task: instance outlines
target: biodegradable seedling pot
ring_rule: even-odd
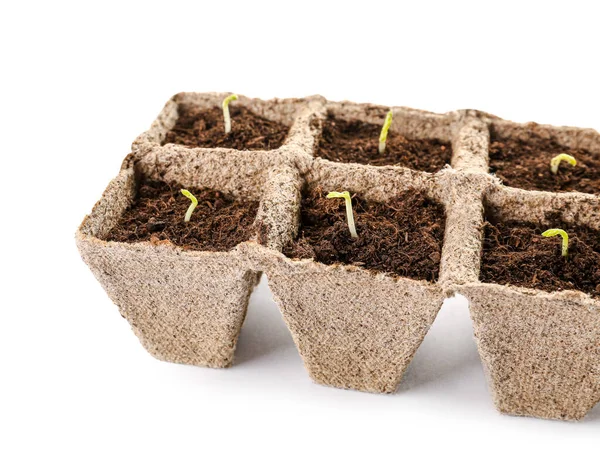
[[[318,96],[301,99],[277,99],[266,101],[259,99],[242,96],[228,105],[231,113],[232,130],[229,134],[221,133],[222,119],[219,115],[206,122],[205,117],[211,111],[220,111],[223,100],[232,93],[179,93],[171,98],[165,105],[148,131],[143,133],[133,142],[132,149],[137,156],[159,149],[181,151],[192,148],[227,150],[243,150],[286,151],[291,147],[301,149],[311,147],[314,139],[314,134],[309,124],[315,120],[315,112],[320,104],[324,103],[324,99]],[[255,130],[256,124],[250,124],[242,131],[237,131],[238,118],[235,113],[242,109],[282,129],[283,134],[277,134],[276,140],[255,140],[261,138],[261,133],[269,134],[263,130]],[[207,128],[212,131],[211,137],[224,137],[223,143],[212,146],[204,144],[194,144],[194,140],[189,138],[189,131]],[[173,134],[178,131],[188,132],[188,136],[184,135],[175,141]],[[187,113],[187,119],[182,123],[182,116]],[[187,145],[179,143],[187,140]],[[231,146],[232,141],[236,146]]]
[[[157,358],[173,362],[224,368],[231,364],[236,343],[245,314],[249,296],[260,275],[237,248],[227,251],[189,251],[164,241],[150,241],[135,243],[106,241],[108,234],[135,199],[138,187],[143,179],[157,180],[186,187],[204,187],[221,191],[242,200],[260,200],[269,186],[271,159],[265,159],[267,153],[254,153],[253,160],[248,153],[230,156],[198,150],[149,152],[139,159],[129,157],[120,173],[109,185],[89,216],[85,218],[76,235],[77,245],[84,260],[130,324],[146,349]],[[259,206],[254,226],[254,238],[260,231],[259,227],[271,201],[266,201]],[[188,200],[182,196],[174,202],[188,206]],[[191,222],[199,222],[203,219],[192,218]]]
[[[281,252],[260,247],[253,247],[256,260],[267,274],[270,287],[312,379],[321,384],[364,391],[388,393],[394,392],[405,370],[436,316],[444,298],[444,291],[440,283],[393,276],[351,265],[328,265],[309,259],[290,259]],[[301,187],[322,186],[325,192],[341,187],[360,193],[363,198],[384,203],[413,188],[443,204],[452,219],[457,203],[452,191],[446,191],[442,187],[466,182],[450,169],[436,177],[403,169],[386,169],[318,161],[313,163],[300,184],[296,184],[286,198],[288,203],[278,208],[300,213]],[[457,256],[452,244],[457,230],[451,228],[446,235],[447,241],[442,252],[442,266],[439,280],[445,280],[455,269],[448,263]],[[288,242],[295,239],[290,235]],[[289,228],[291,234],[296,228]]]
[[[250,293],[261,272],[266,272],[271,290],[311,377],[320,384],[373,392],[393,392],[439,310],[444,297],[460,292],[469,299],[476,339],[497,408],[504,413],[563,419],[580,419],[600,398],[600,300],[582,291],[547,291],[482,281],[480,275],[486,218],[546,224],[549,219],[573,226],[600,230],[600,199],[598,193],[551,193],[504,186],[501,172],[490,176],[501,142],[522,142],[534,152],[539,139],[553,148],[584,155],[586,187],[594,187],[593,159],[600,153],[600,136],[593,130],[516,124],[473,109],[439,114],[394,106],[386,157],[376,156],[377,134],[389,109],[374,105],[327,101],[321,97],[267,101],[240,97],[229,109],[244,107],[258,127],[237,127],[238,135],[229,142],[213,137],[212,118],[201,113],[219,106],[228,93],[181,93],[171,98],[149,130],[138,137],[120,172],[76,233],[80,253],[151,354],[165,360],[208,366],[230,365]],[[289,258],[288,248],[302,233],[301,216],[303,195],[315,186],[327,191],[349,191],[369,203],[390,203],[410,189],[443,206],[445,221],[437,278],[426,280],[366,269],[363,263],[324,264],[313,259]],[[259,201],[251,238],[224,252],[192,251],[158,241],[132,244],[105,240],[135,198],[140,183],[145,178],[190,187],[218,190],[237,199]],[[278,137],[257,140],[256,131],[263,127],[255,115],[278,124],[266,128]],[[575,173],[557,191],[576,190]],[[204,139],[216,140],[225,146],[201,147]],[[353,151],[359,144],[367,158]]]
[[[600,399],[600,299],[580,291],[569,290],[545,291],[524,287],[478,282],[465,285],[458,290],[470,300],[470,308],[479,349],[496,405],[504,413],[558,419],[581,419]],[[600,198],[578,194],[553,194],[496,188],[491,190],[486,200],[488,215],[503,221],[532,222],[541,225],[548,225],[548,215],[561,211],[563,218],[561,227],[574,232],[577,226],[589,227],[600,231]],[[560,246],[555,242],[557,256]]]
[[[437,115],[405,108],[387,109],[379,106],[329,102],[326,107],[326,112],[320,123],[320,134],[313,151],[314,156],[337,162],[366,164],[375,166],[398,165],[415,170],[433,173],[442,169],[451,159],[451,136],[450,127],[457,115]],[[392,117],[391,125],[386,135],[384,153],[379,150],[379,137],[388,112]]]
[[[559,128],[530,123],[522,125],[498,120],[490,123],[491,142],[490,147],[490,170],[507,186],[529,190],[548,191],[552,192],[573,191],[598,195],[600,191],[600,163],[597,157],[600,151],[596,132],[592,130],[565,127]],[[576,161],[574,168],[564,162],[556,174],[551,173],[550,160],[560,154],[572,155]]]

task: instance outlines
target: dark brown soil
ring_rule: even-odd
[[[379,166],[390,165],[399,165],[415,170],[430,172],[437,172],[451,161],[451,145],[437,140],[410,140],[392,131],[388,133],[385,153],[380,154],[378,149],[380,132],[384,121],[385,114],[384,112],[380,125],[359,121],[346,121],[329,114],[323,124],[322,134],[317,146],[315,155],[335,162],[356,163]]]
[[[504,284],[537,289],[546,291],[577,290],[587,293],[595,297],[600,297],[600,231],[577,227],[569,227],[556,221],[544,226],[527,223],[505,222],[491,223],[487,221],[485,228],[485,236],[481,270],[481,281],[486,282]],[[558,236],[549,238],[541,236],[542,232],[550,228],[563,228],[569,235],[569,253],[566,259],[561,254],[562,238]]]
[[[600,194],[600,159],[594,157],[586,150],[571,149],[561,145],[550,139],[543,138],[532,131],[529,138],[525,141],[517,139],[497,138],[492,136],[490,148],[490,171],[500,178],[505,185],[530,190],[539,190],[556,192],[575,191]],[[576,158],[578,164],[574,167],[563,161],[556,176],[550,170],[550,162],[552,158],[561,153],[569,154]]]
[[[231,118],[231,130],[230,134],[225,134],[222,108],[215,107],[208,109],[204,109],[192,104],[180,104],[178,109],[179,117],[174,127],[167,134],[163,144],[172,143],[193,147],[200,147],[207,148],[220,147],[244,150],[271,150],[280,147],[286,138],[289,128],[281,124],[259,116],[243,106],[237,106],[233,102],[229,107]]]
[[[185,213],[190,205],[190,200],[180,193],[180,187],[170,186],[161,182],[147,181],[140,186],[137,199],[132,207],[128,209],[115,227],[109,234],[107,240],[132,243],[150,241],[154,243],[161,241],[168,241],[187,250],[218,251],[228,251],[240,243],[249,239],[253,232],[253,224],[258,208],[258,202],[244,202],[232,200],[220,192],[203,189],[188,189],[198,200],[198,205],[194,211],[189,222],[184,222]]]
[[[290,258],[312,258],[324,264],[342,263],[355,265],[376,271],[386,272],[399,276],[422,280],[435,281],[438,277],[444,229],[445,217],[443,207],[425,198],[422,194],[412,191],[407,191],[400,197],[386,204],[367,202],[355,196],[353,200],[354,213],[358,238],[353,239],[348,229],[344,199],[328,199],[319,187],[303,195],[301,217],[301,229],[297,240],[285,248],[284,253]]]

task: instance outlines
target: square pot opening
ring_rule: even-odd
[[[266,178],[267,168],[255,173],[249,170],[262,166],[260,163],[249,161],[235,162],[235,156],[224,157],[223,165],[207,165],[214,156],[193,153],[186,155],[165,152],[160,154],[160,160],[153,155],[145,156],[119,175],[118,189],[111,194],[109,202],[112,206],[103,211],[103,224],[90,231],[96,238],[108,241],[126,243],[171,244],[188,251],[228,252],[241,243],[254,238],[257,232],[256,223],[264,188],[262,184]],[[199,202],[186,223],[184,219],[192,201],[181,193],[181,189],[187,189]],[[237,176],[225,169],[232,165],[237,165],[240,171]],[[227,176],[225,186],[221,183],[223,174]]]
[[[557,128],[530,123],[522,125],[505,122],[492,122],[490,126],[489,168],[506,186],[530,190],[554,192],[578,192],[594,194],[600,194],[600,136],[593,131],[573,128]],[[561,161],[555,175],[551,169],[551,160],[561,154],[566,154],[574,157],[576,161],[574,167],[566,161]]]
[[[384,200],[374,197],[367,191],[351,193],[352,209],[357,238],[350,235],[345,198],[327,199],[327,195],[332,189],[331,182],[318,178],[312,181],[309,177],[302,186],[298,231],[296,236],[285,244],[282,252],[290,259],[311,259],[326,265],[349,265],[398,277],[434,282],[438,280],[445,227],[445,210],[443,204],[433,199],[421,188],[408,184],[400,190],[387,192]],[[340,192],[347,187],[335,187]]]
[[[387,114],[390,109],[386,107],[366,104],[330,103],[320,125],[321,133],[315,145],[314,155],[334,162],[357,163],[377,166],[394,165],[431,173],[435,173],[451,162],[452,152],[450,129],[444,116],[400,108],[392,108],[394,114],[387,138],[385,152],[379,153],[379,137]]]
[[[132,243],[144,242],[159,243],[169,243],[190,251],[228,252],[239,244],[250,239],[255,234],[254,223],[258,208],[258,201],[243,201],[232,197],[222,192],[209,189],[204,189],[142,178],[139,181],[135,197],[114,227],[108,233],[105,239],[109,241]],[[188,221],[183,220],[192,202],[181,193],[181,189],[187,189],[197,200],[197,205]]]
[[[306,102],[299,99],[275,99],[267,101],[239,96],[238,100],[230,101],[229,108],[231,123],[231,133],[225,134],[222,102],[231,93],[178,93],[166,104],[152,128],[135,142],[140,143],[147,139],[155,146],[173,145],[189,148],[222,148],[244,150],[266,151],[278,149],[289,141],[291,128]]]
[[[514,202],[509,195],[502,201],[486,199],[485,204],[485,216],[480,277],[480,282],[527,288],[550,292],[569,290],[580,291],[600,300],[600,298],[600,213],[597,203],[589,203],[585,200],[555,199],[553,203],[542,197],[531,196],[529,202],[533,209],[513,210]],[[567,257],[563,256],[563,240],[561,236],[545,237],[541,233],[551,229],[562,229],[568,234]],[[595,214],[583,213],[578,217],[576,212],[595,210]],[[563,210],[561,204],[569,203],[569,210]]]

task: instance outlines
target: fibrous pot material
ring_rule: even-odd
[[[471,282],[456,289],[470,300],[470,309],[479,350],[496,406],[502,412],[514,415],[525,415],[556,419],[574,420],[582,418],[600,399],[600,301],[588,294],[577,291],[564,291],[548,292],[528,288],[490,283]],[[562,223],[556,227],[580,226],[600,230],[600,198],[573,193],[555,194],[494,187],[489,190],[485,202],[488,216],[505,221],[531,222],[541,225],[560,212]]]
[[[285,261],[272,269],[269,283],[310,375],[316,382],[337,387],[357,389],[363,391],[391,393],[395,390],[405,370],[433,321],[441,305],[443,297],[439,288],[406,279],[398,281],[391,278],[377,278],[364,271],[347,269],[343,266],[331,267],[314,263],[292,263]]]
[[[434,283],[394,277],[353,266],[339,265],[326,265],[310,260],[289,259],[278,250],[247,244],[248,256],[268,275],[269,285],[311,377],[318,383],[338,387],[373,392],[394,392],[405,370],[436,316],[444,297],[442,288]],[[374,200],[384,201],[411,187],[434,196],[437,179],[404,171],[389,172],[363,167],[350,167],[320,161],[301,177],[301,184],[288,185],[281,202],[273,208],[283,213],[291,211],[299,212],[302,187],[318,185],[332,191],[334,186],[353,177],[356,185],[369,179],[388,188],[384,193],[376,183],[371,191],[365,186],[361,195]],[[280,245],[294,240],[297,228],[289,228]],[[277,214],[273,219],[283,217]]]
[[[157,358],[173,362],[218,367],[230,366],[241,326],[243,322],[250,293],[258,281],[259,273],[250,269],[242,256],[234,250],[230,252],[187,252],[168,243],[144,243],[130,244],[102,240],[134,198],[141,169],[128,168],[124,170],[111,182],[90,216],[86,217],[77,233],[77,244],[83,259],[132,327],[146,349]]]
[[[538,417],[558,419],[581,419],[600,399],[600,304],[576,292],[567,291],[563,293],[543,294],[539,291],[505,287],[491,284],[466,286],[462,291],[471,301],[471,313],[479,349],[495,403],[500,411],[515,415],[533,415]]]
[[[240,97],[239,105],[289,129],[279,149],[253,151],[220,148],[204,149],[163,142],[178,118],[178,106],[184,103],[208,109],[218,106],[227,93],[183,93],[172,97],[149,130],[138,137],[120,172],[76,233],[82,256],[148,350],[160,359],[198,365],[225,366],[230,365],[250,294],[261,272],[267,273],[269,285],[311,377],[321,384],[374,392],[392,392],[431,325],[445,296],[458,292],[468,297],[477,342],[497,408],[504,413],[562,419],[581,419],[600,399],[600,301],[585,293],[574,291],[551,292],[480,282],[479,277],[485,216],[543,224],[549,213],[560,212],[565,226],[576,225],[600,230],[600,194],[538,192],[506,187],[488,172],[490,137],[526,139],[531,126],[519,125],[473,109],[439,114],[395,106],[391,131],[410,139],[435,140],[452,145],[451,164],[433,174],[390,165],[380,167],[315,158],[323,121],[331,115],[349,121],[362,121],[380,125],[385,107],[345,102],[329,102],[318,96],[302,99],[264,101]],[[324,192],[347,190],[367,201],[385,203],[410,188],[443,205],[445,218],[444,235],[438,279],[432,282],[396,277],[350,265],[326,265],[310,260],[289,259],[281,252],[299,234],[302,191],[318,185]],[[135,198],[137,186],[142,177],[182,186],[215,189],[238,199],[259,201],[252,238],[227,252],[192,252],[164,243],[129,244],[106,241],[107,233]],[[598,157],[600,137],[594,130],[535,125],[536,134]]]

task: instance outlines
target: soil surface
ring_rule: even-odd
[[[352,264],[376,271],[388,272],[394,275],[421,280],[435,281],[438,277],[443,238],[445,219],[444,210],[442,206],[427,199],[419,192],[410,191],[386,204],[365,201],[355,196],[352,200],[358,238],[352,238],[348,228],[344,199],[325,199],[326,194],[319,187],[304,194],[302,202],[301,217],[301,227],[298,239],[284,249],[284,253],[290,258],[311,258],[327,265],[337,263]]]
[[[346,121],[329,114],[323,124],[322,134],[317,145],[315,155],[335,162],[356,163],[379,166],[388,165],[397,165],[420,171],[437,172],[451,161],[451,145],[437,140],[410,140],[401,135],[390,130],[386,142],[386,149],[383,154],[379,154],[379,138],[385,115],[383,115],[380,125],[359,121]]]
[[[146,181],[140,186],[137,198],[133,206],[128,209],[118,223],[108,235],[107,240],[131,243],[150,241],[154,243],[168,241],[187,250],[218,251],[228,251],[240,243],[249,239],[253,232],[253,224],[258,208],[258,202],[235,201],[219,192],[205,189],[188,189],[198,199],[198,205],[194,211],[189,222],[183,222],[186,212],[190,205],[190,200],[180,193],[181,187],[170,186],[162,182]]]
[[[289,128],[280,123],[272,121],[257,115],[243,106],[237,106],[233,102],[229,107],[231,118],[231,130],[230,134],[225,134],[223,112],[221,108],[215,107],[208,109],[204,109],[192,104],[180,104],[178,109],[179,117],[175,125],[167,134],[162,144],[171,143],[194,147],[212,148],[217,147],[231,148],[243,150],[270,150],[280,147],[286,138]]]
[[[530,190],[539,190],[556,192],[575,191],[596,194],[600,194],[600,158],[595,158],[586,150],[571,149],[557,143],[553,140],[541,137],[532,131],[530,137],[525,141],[518,139],[492,137],[490,147],[490,171],[500,178],[505,185]],[[558,172],[555,176],[550,170],[550,162],[552,158],[561,153],[569,154],[576,158],[578,164],[574,167],[565,162],[561,162]]]
[[[570,227],[553,222],[543,227],[529,223],[507,222],[492,223],[488,221],[485,226],[485,236],[481,270],[481,281],[492,283],[505,284],[542,290],[549,292],[563,290],[578,290],[600,298],[600,231],[579,227]],[[561,254],[562,237],[558,236],[548,238],[540,235],[545,229],[561,227],[569,234],[569,253],[566,259]]]

